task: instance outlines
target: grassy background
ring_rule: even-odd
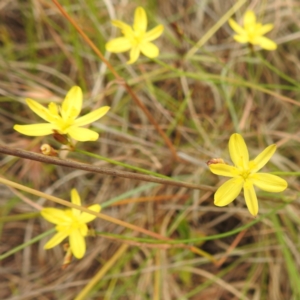
[[[115,200],[127,200],[104,208],[103,213],[197,247],[212,255],[219,265],[182,247],[153,244],[153,239],[108,222],[98,219],[91,224],[100,236],[87,238],[87,253],[81,261],[74,259],[65,270],[61,270],[64,254],[62,245],[46,251],[42,248],[50,236],[42,238],[2,260],[0,272],[0,299],[164,299],[268,299],[273,300],[300,299],[299,182],[296,175],[300,165],[299,136],[300,10],[299,2],[295,0],[243,1],[196,0],[156,1],[61,0],[60,2],[137,94],[172,141],[182,162],[174,161],[159,134],[123,88],[57,9],[51,1],[4,1],[0,2],[0,140],[2,144],[38,152],[43,141],[60,148],[52,137],[32,138],[20,135],[12,129],[14,124],[27,124],[40,122],[39,118],[26,107],[24,99],[28,97],[45,104],[51,101],[60,103],[72,85],[79,85],[84,91],[84,113],[103,105],[111,106],[110,112],[99,121],[93,123],[92,128],[101,134],[97,142],[78,143],[78,148],[124,163],[196,184],[219,186],[224,179],[210,173],[205,162],[214,157],[221,157],[230,162],[227,145],[231,133],[239,132],[244,136],[252,159],[268,144],[277,143],[278,150],[264,170],[270,171],[296,172],[284,178],[290,183],[287,191],[281,194],[258,192],[260,210],[258,219],[253,220],[246,207],[242,193],[230,206],[220,208],[213,205],[213,193],[94,174],[1,155],[0,174],[11,180],[64,199],[69,199],[70,190],[75,186],[82,197],[84,205]],[[37,208],[56,205],[44,199],[1,185],[0,193],[0,253],[5,253],[31,240],[54,227],[39,216]],[[160,48],[160,56],[154,62],[143,56],[133,65],[126,65],[129,53],[117,54],[105,53],[105,42],[121,33],[110,25],[110,19],[117,18],[132,24],[134,10],[139,4],[146,9],[150,28],[161,22],[165,27],[164,35],[155,42]],[[245,10],[253,9],[262,23],[274,22],[274,29],[266,35],[278,42],[278,50],[270,52],[258,50],[251,54],[246,45],[240,45],[233,40],[226,13],[237,3],[241,6],[233,16],[240,24]],[[68,158],[106,167],[122,168],[79,153],[69,153]],[[93,288],[87,293],[82,292],[89,282]]]

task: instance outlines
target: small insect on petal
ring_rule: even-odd
[[[226,164],[223,159],[219,158],[213,158],[206,162],[206,163],[208,166],[212,164]]]

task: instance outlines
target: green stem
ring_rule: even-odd
[[[28,246],[33,244],[37,242],[43,238],[55,232],[55,228],[52,228],[52,229],[41,234],[35,237],[29,241],[20,245],[1,255],[0,256],[0,261],[20,251]]]
[[[259,54],[257,52],[257,56],[264,65],[280,77],[290,83],[297,87],[298,89],[300,88],[300,84],[292,78],[285,74],[279,70],[273,65],[266,60]]]
[[[37,217],[37,216],[41,214],[38,212],[30,212],[32,213],[27,213],[15,215],[12,215],[0,217],[0,223],[2,223],[16,221],[30,219]]]
[[[278,171],[274,172],[268,172],[271,174],[275,175],[290,176],[300,176],[300,172],[289,172]]]
[[[286,202],[275,208],[269,212],[261,216],[256,218],[252,221],[246,224],[228,232],[223,233],[214,235],[200,237],[200,238],[183,239],[171,240],[157,240],[146,238],[138,238],[134,237],[115,234],[104,232],[95,231],[95,233],[101,236],[106,236],[122,240],[129,240],[142,243],[155,244],[182,244],[188,244],[195,243],[212,240],[216,240],[234,235],[253,226],[258,223],[272,215],[276,214],[276,212],[280,210],[284,207],[290,203]]]
[[[77,149],[75,149],[75,152],[79,153],[102,160],[112,164],[117,165],[133,170],[138,171],[138,172],[150,175],[161,178],[167,179],[171,179],[170,177],[154,172],[141,168],[130,165],[120,162],[104,157],[96,154],[81,150]]]

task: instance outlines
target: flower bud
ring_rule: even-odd
[[[43,144],[40,148],[41,153],[48,156],[57,156],[57,151],[48,144]]]

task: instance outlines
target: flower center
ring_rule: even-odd
[[[250,174],[250,170],[242,170],[241,172],[240,170],[239,176],[240,176],[246,181],[248,177]]]
[[[70,225],[71,230],[75,230],[80,228],[82,226],[82,222],[80,222],[77,218],[73,217],[72,219],[73,219],[71,224]]]
[[[54,103],[50,103],[49,106],[50,118],[51,123],[56,125],[57,128],[60,134],[65,134],[67,133],[67,129],[74,123],[74,118],[71,116],[66,117],[68,118],[63,118],[61,115],[61,107],[57,105]]]
[[[133,31],[133,34],[131,38],[131,42],[133,46],[137,46],[141,44],[143,41],[145,33],[144,31]]]
[[[247,26],[246,30],[248,35],[249,40],[252,41],[259,36],[261,36],[260,31],[261,26],[262,28],[262,24],[258,23],[256,24],[252,24]]]
[[[60,119],[56,121],[56,125],[62,133],[68,133],[66,132],[69,127],[73,124],[73,120],[63,120],[60,116]]]

